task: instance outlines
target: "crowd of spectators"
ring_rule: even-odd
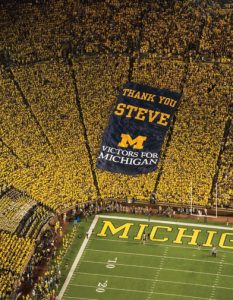
[[[229,119],[229,134],[227,138],[225,146],[221,158],[219,172],[217,184],[217,190],[213,191],[218,194],[220,198],[222,204],[226,206],[232,206],[233,196],[233,185],[232,181],[233,175],[232,161],[233,153],[233,134],[232,115],[232,111],[231,114],[231,119]]]
[[[54,214],[51,210],[44,206],[40,204],[38,205],[37,205],[33,211],[26,214],[20,225],[17,230],[18,234],[21,236],[32,238],[36,239],[40,233],[41,230],[44,225],[49,222],[50,218],[51,218],[55,215]]]
[[[57,198],[52,196],[57,194],[57,189],[64,192],[60,201],[66,202],[69,207],[71,199],[82,199],[87,200],[87,195],[94,198],[96,194],[92,178],[91,170],[83,132],[83,126],[80,120],[80,113],[76,104],[77,97],[69,69],[61,62],[56,62],[52,63],[43,63],[31,66],[15,68],[13,71],[22,88],[24,93],[28,100],[41,125],[45,130],[47,136],[56,153],[56,160],[46,162],[46,168],[41,175],[37,173],[34,191],[30,191],[33,195],[41,184],[48,186],[49,197],[51,204],[55,208],[59,208],[59,202],[57,203]],[[47,201],[48,195],[43,195],[40,199]],[[64,189],[64,182],[66,185]]]
[[[43,162],[49,160],[49,156],[51,155],[51,151],[35,121],[35,119],[29,109],[27,104],[22,97],[19,90],[15,86],[8,73],[4,68],[0,68],[0,76],[1,88],[0,92],[1,102],[1,122],[0,124],[1,146],[3,150],[2,156],[4,157],[9,154],[9,163],[12,162],[9,166],[3,162],[3,167],[1,174],[2,179],[10,173],[23,168],[27,169],[30,166],[37,166],[38,164],[43,166]],[[6,145],[10,145],[9,149]]]
[[[19,274],[23,269],[27,263],[33,250],[34,246],[34,242],[32,239],[26,238],[20,238],[13,234],[11,234],[4,232],[0,232],[0,237],[1,241],[0,245],[1,253],[0,251],[1,259],[1,269],[10,270]]]
[[[17,293],[22,295],[22,299],[40,300],[41,299],[53,300],[57,299],[59,286],[61,282],[62,268],[67,271],[65,260],[65,256],[73,240],[78,237],[78,228],[76,224],[74,224],[70,232],[63,235],[63,228],[60,226],[66,222],[61,220],[61,224],[58,220],[53,229],[48,229],[43,235],[40,242],[37,246],[36,252],[32,257],[29,263],[26,271],[21,278],[21,288]],[[29,293],[24,293],[26,289]]]
[[[0,46],[0,107],[1,111],[0,130],[0,265],[0,299],[5,299],[19,286],[28,282],[34,287],[30,296],[24,298],[55,300],[60,278],[60,266],[71,241],[77,233],[75,225],[71,234],[64,237],[59,222],[55,226],[55,235],[63,240],[63,246],[57,254],[53,238],[45,239],[41,252],[34,253],[35,241],[44,225],[55,213],[74,208],[74,216],[81,212],[86,217],[104,211],[150,215],[157,214],[171,217],[177,214],[190,214],[190,209],[184,206],[191,201],[195,204],[207,205],[217,194],[219,203],[229,207],[233,198],[232,174],[232,91],[230,87],[233,75],[231,70],[232,54],[231,22],[233,5],[223,1],[201,1],[197,0],[179,1],[123,1],[117,0],[97,1],[3,1],[0,5],[1,17]],[[128,80],[182,93],[181,103],[164,142],[159,167],[155,172],[137,177],[109,173],[99,170],[95,167],[103,132],[122,86]],[[169,206],[152,210],[147,206],[123,205],[115,199],[131,201],[137,200],[183,204],[181,208],[175,209]],[[51,250],[54,255],[51,267],[34,282],[32,276],[34,268],[44,259],[51,260]],[[9,185],[27,192],[9,194]],[[27,272],[21,275],[32,255]],[[201,214],[200,209],[193,213]],[[94,203],[90,201],[103,199]]]
[[[215,60],[215,58],[218,58],[218,61],[225,63],[226,62],[232,62],[232,41],[231,36],[232,34],[231,30],[232,8],[229,7],[225,9],[218,9],[215,11],[214,7],[208,11],[205,21],[205,25],[203,29],[202,37],[200,41],[200,52],[202,56],[202,60],[204,59]]]
[[[157,1],[150,3],[111,1],[96,3],[91,1],[87,3],[70,1],[65,8],[63,1],[53,1],[39,4],[29,3],[15,4],[10,13],[9,4],[2,5],[3,29],[0,35],[3,45],[1,74],[3,123],[0,142],[2,153],[0,158],[3,166],[1,179],[27,191],[35,198],[55,209],[60,211],[76,205],[77,201],[85,201],[99,197],[106,198],[147,200],[153,191],[164,163],[164,170],[157,190],[159,200],[188,202],[191,188],[189,174],[193,172],[192,168],[187,169],[191,160],[183,142],[186,134],[190,134],[189,122],[195,131],[198,126],[201,138],[192,137],[189,143],[197,149],[201,146],[199,140],[206,139],[206,147],[209,140],[206,131],[210,129],[213,116],[204,120],[206,113],[213,112],[218,116],[215,144],[207,155],[209,167],[202,172],[202,177],[208,184],[202,185],[202,178],[197,183],[192,178],[194,201],[206,203],[216,165],[219,145],[223,131],[226,106],[229,104],[229,91],[224,72],[231,78],[230,68],[221,66],[218,71],[214,64],[203,64],[205,60],[229,62],[231,55],[228,38],[221,40],[224,35],[229,36],[231,6],[220,2],[194,1]],[[184,89],[179,115],[174,127],[174,137],[170,131],[161,150],[165,151],[169,134],[173,137],[165,161],[161,160],[159,169],[152,174],[140,176],[140,184],[137,177],[130,177],[117,174],[109,174],[95,169],[96,158],[98,154],[102,135],[120,88],[129,79],[131,73],[131,80],[180,92]],[[197,111],[195,115],[185,105],[192,109],[204,96],[210,100],[202,104],[211,111]],[[214,106],[223,92],[221,111]],[[72,62],[73,66],[64,63],[61,57],[70,59],[76,57]],[[173,188],[169,186],[175,169]],[[184,153],[178,155],[177,151],[181,146]],[[191,121],[182,120],[190,114]],[[136,57],[134,65],[129,60]],[[203,151],[203,161],[208,151]],[[200,62],[191,63],[194,58]],[[197,117],[200,112],[203,117]]]
[[[52,211],[46,207],[40,204],[34,199],[23,192],[11,187],[5,187],[5,184],[1,190],[2,194],[0,197],[0,229],[11,233],[15,233],[23,237],[36,238],[40,230],[48,221],[53,215]]]
[[[145,53],[149,52],[153,53],[158,57],[173,57],[181,59],[190,55],[197,56],[199,48],[199,43],[206,16],[203,10],[202,2],[197,4],[195,1],[187,1],[183,2],[179,1],[174,1],[171,6],[171,1],[164,1],[159,4],[156,1],[151,3],[151,8],[146,16],[143,20],[143,25],[144,29],[140,52]],[[156,23],[156,30],[153,29]]]
[[[16,287],[16,284],[18,276],[17,275],[13,275],[12,272],[8,271],[1,270],[0,275],[0,299],[6,300],[4,299],[9,299],[10,296],[12,292]]]
[[[0,231],[0,268],[1,272],[0,279],[0,299],[6,299],[8,294],[9,296],[12,292],[13,288],[17,286],[17,282],[28,263],[33,253],[35,245],[35,241],[31,239],[27,238],[20,238],[16,236],[18,235],[8,233],[6,232]]]
[[[65,2],[61,0],[45,1],[39,3],[21,2],[5,2],[1,5],[2,25],[0,36],[3,57],[8,58],[13,62],[20,62],[24,63],[61,56],[86,54],[107,53],[130,53],[134,51],[140,51],[140,53],[153,53],[157,56],[182,58],[191,56],[196,59],[206,59],[228,61],[232,60],[231,39],[230,35],[231,25],[232,5],[223,1],[210,1],[188,0],[184,2],[178,0],[160,1],[129,1],[73,1]]]
[[[25,195],[14,189],[11,189],[11,190],[4,194],[0,199],[0,229],[8,231],[12,233],[14,233],[23,217],[31,208],[37,204],[37,202],[33,199]]]
[[[182,100],[178,111],[175,125],[173,129],[172,139],[166,154],[166,158],[163,166],[163,170],[157,190],[157,199],[161,201],[166,198],[170,203],[175,202],[186,203],[192,201],[205,206],[209,201],[212,185],[214,184],[213,179],[218,170],[219,156],[220,150],[224,143],[225,126],[229,118],[229,108],[231,101],[231,93],[230,89],[232,77],[231,68],[225,65],[201,64],[190,64],[187,78],[187,82],[184,88]],[[219,198],[219,203],[224,199]],[[231,164],[229,159],[228,164]]]
[[[0,299],[8,299],[14,290],[16,290],[21,284],[20,279],[22,274],[25,270],[30,259],[34,252],[35,246],[35,240],[38,236],[43,226],[47,226],[49,219],[54,215],[50,209],[38,203],[32,198],[25,194],[25,192],[19,191],[5,184],[3,184],[1,188],[0,205],[0,274],[1,272],[0,281]]]

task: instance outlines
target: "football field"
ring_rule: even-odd
[[[59,299],[70,300],[74,299],[81,300],[113,300],[117,299],[124,300],[179,300],[186,299],[233,300],[233,228],[214,225],[173,221],[172,219],[162,220],[151,220],[135,218],[100,215],[96,216],[89,230],[88,238],[85,238],[81,248],[77,250],[77,256],[59,295]],[[212,245],[217,247],[217,257],[211,256]],[[142,241],[143,233],[146,233],[146,242]]]

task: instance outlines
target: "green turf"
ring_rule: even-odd
[[[88,221],[83,220],[82,222],[78,223],[78,229],[74,238],[63,259],[61,265],[61,277],[59,287],[60,289],[63,284],[66,278],[74,260],[81,245],[85,237],[85,234],[90,226],[91,222],[92,222],[93,218],[89,218]],[[66,230],[66,234],[71,232],[72,231],[73,223],[70,223],[67,228]]]
[[[224,232],[233,232],[228,230],[211,229],[207,228],[190,227],[183,225],[171,225],[142,222],[129,220],[110,220],[116,227],[127,223],[134,223],[129,232],[128,239],[118,239],[119,233],[112,235],[108,228],[106,237],[100,237],[96,235],[100,232],[103,225],[103,221],[108,219],[100,218],[89,240],[87,245],[62,299],[67,300],[71,299],[98,300],[158,300],[172,299],[176,300],[189,299],[233,300],[233,289],[232,285],[233,277],[233,250],[217,248],[217,258],[211,256],[211,247],[203,247],[191,246],[187,244],[190,239],[183,237],[183,245],[178,245],[173,243],[177,234],[177,227],[184,227],[188,228],[187,234],[191,234],[193,228],[202,230],[197,243],[203,243],[206,239],[207,230],[213,230],[217,231],[213,243],[217,246],[220,235]],[[139,227],[139,223],[149,224],[148,233],[154,225],[172,226],[172,232],[166,233],[161,231],[156,237],[159,238],[169,237],[168,241],[162,243],[148,240],[145,245],[140,241],[134,240]],[[233,245],[228,238],[226,244]],[[112,268],[107,268],[108,264],[110,264]],[[112,262],[108,263],[109,260],[117,262]],[[172,220],[167,219],[168,222]]]

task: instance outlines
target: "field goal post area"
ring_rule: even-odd
[[[191,181],[190,192],[190,213],[191,211],[190,215],[193,216],[194,216],[198,218],[218,218],[218,195],[217,182],[216,184],[215,201],[215,213],[214,215],[210,215],[203,213],[205,214],[200,213],[194,214],[193,211],[194,206],[193,204],[192,187],[192,183]]]

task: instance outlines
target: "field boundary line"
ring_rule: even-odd
[[[103,218],[120,220],[139,221],[150,223],[170,224],[175,225],[185,225],[191,227],[209,228],[213,228],[223,230],[228,230],[233,231],[233,228],[229,227],[220,226],[214,225],[209,225],[190,223],[178,222],[170,221],[154,220],[152,219],[151,218],[149,222],[148,219],[142,218],[125,217],[113,216],[103,215],[99,215],[98,214],[99,218]]]
[[[172,294],[157,292],[153,292],[153,294],[158,295],[174,296],[179,297],[183,297],[197,299],[209,300],[209,298],[200,297],[187,295],[177,294]],[[113,288],[107,287],[106,290],[115,290],[119,291],[134,292],[147,294],[151,292],[150,291],[136,290],[127,289],[117,288]],[[91,288],[96,288],[95,286],[87,285],[74,284],[70,284],[70,285],[75,286]]]
[[[85,237],[83,242],[80,248],[74,261],[70,270],[62,287],[59,293],[58,298],[60,300],[62,300],[62,298],[69,284],[77,265],[81,258],[89,240],[89,239]],[[88,236],[90,236],[95,226],[98,221],[99,217],[97,214],[92,222],[90,227],[88,231]]]
[[[216,276],[216,273],[202,272],[190,270],[176,269],[167,268],[163,268],[163,270],[179,272],[189,273],[200,274]],[[133,267],[140,268],[157,269],[159,269],[159,267],[153,267],[149,266],[141,265],[123,264],[119,263],[116,265],[121,266]],[[88,260],[82,260],[82,262],[96,264],[107,264],[104,262],[92,261]],[[229,275],[221,274],[218,276],[230,277],[228,278],[233,278],[233,275]]]
[[[117,251],[107,250],[101,250],[88,248],[88,251],[101,252],[114,253],[128,255],[142,256],[147,257],[152,257],[163,258],[163,255],[147,254],[138,253],[126,252]],[[190,258],[170,256],[166,256],[167,259],[175,259],[180,260],[195,261],[205,263],[211,263],[219,265],[219,261],[202,260],[200,259]],[[232,263],[226,263],[222,262],[222,264],[227,265],[233,265]],[[167,247],[169,248],[168,244]]]

